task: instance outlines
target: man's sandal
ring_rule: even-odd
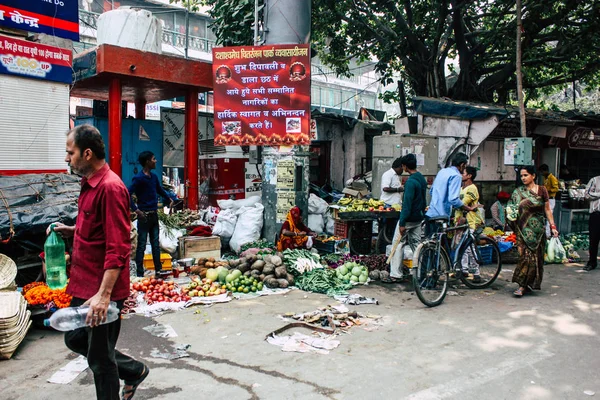
[[[144,369],[142,373],[138,379],[134,381],[129,382],[125,382],[125,386],[132,386],[128,389],[123,388],[121,395],[121,400],[128,400],[132,399],[138,387],[145,379],[149,373],[149,368],[144,364]]]
[[[514,296],[519,297],[523,297],[524,293],[524,289],[522,288],[518,288],[514,293],[513,291]]]

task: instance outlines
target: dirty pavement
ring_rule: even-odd
[[[371,285],[351,291],[377,300],[379,304],[343,304],[330,297],[293,290],[285,294],[237,300],[222,304],[200,305],[151,317],[131,314],[123,323],[118,348],[147,363],[152,372],[136,393],[135,399],[185,399],[190,398],[231,399],[366,399],[370,398],[445,399],[578,399],[600,396],[598,348],[600,344],[600,272],[581,272],[581,264],[547,265],[542,291],[519,299],[511,296],[515,286],[509,282],[514,266],[505,266],[499,279],[491,288],[480,291],[455,286],[442,306],[425,308],[412,291],[411,284]],[[56,372],[78,358],[65,347],[61,333],[38,328],[32,330],[11,361],[0,363],[0,389],[3,399],[78,399],[95,397],[92,374],[79,360],[70,365],[76,372],[58,375],[70,383],[48,383]],[[327,318],[310,319],[324,329],[316,334],[305,328],[292,328],[278,334],[308,338],[327,348],[309,352],[287,351],[266,341],[267,334],[299,320],[293,317],[329,306],[348,308],[350,319],[359,321],[336,331],[335,335],[328,334]]]

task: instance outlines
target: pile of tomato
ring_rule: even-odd
[[[138,282],[131,283],[131,289],[136,292],[144,292],[144,298],[148,304],[152,304],[155,302],[173,302],[188,301],[192,298],[186,295],[182,295],[179,290],[173,282],[166,282],[162,279],[146,278]]]

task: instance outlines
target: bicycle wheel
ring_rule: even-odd
[[[429,307],[433,307],[442,303],[447,293],[448,277],[448,272],[450,268],[450,261],[446,251],[442,248],[438,254],[436,242],[432,241],[421,243],[417,248],[413,259],[417,262],[413,267],[412,273],[413,277],[413,285],[416,293],[421,302]]]
[[[500,251],[498,246],[494,240],[485,236],[480,236],[476,245],[471,245],[471,253],[474,257],[478,265],[480,279],[477,278],[477,271],[469,269],[469,273],[466,277],[464,274],[460,277],[463,283],[470,288],[480,289],[489,287],[497,278],[501,270],[502,266]]]

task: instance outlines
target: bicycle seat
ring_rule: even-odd
[[[445,216],[439,216],[435,217],[429,218],[428,219],[427,221],[432,222],[449,222],[449,218]]]

